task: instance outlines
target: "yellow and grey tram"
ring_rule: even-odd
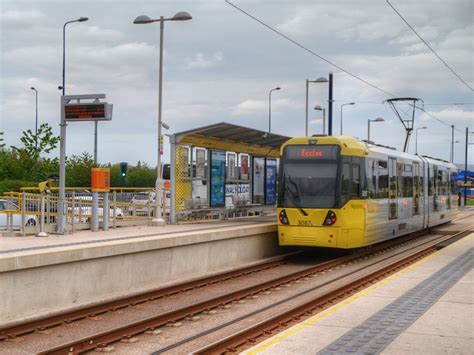
[[[312,246],[349,249],[365,246],[445,223],[451,220],[457,211],[457,196],[454,192],[454,183],[452,176],[457,170],[456,166],[446,161],[400,152],[392,148],[373,144],[351,137],[315,136],[289,139],[281,148],[279,187],[277,211],[279,244],[283,246]]]

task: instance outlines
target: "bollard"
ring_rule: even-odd
[[[37,233],[36,237],[48,237],[48,232],[47,234],[44,230],[45,218],[46,218],[45,211],[45,195],[42,194],[41,196],[40,209],[40,229],[39,233]]]
[[[113,193],[113,207],[112,205],[113,211],[113,227],[115,230],[117,226],[116,223],[116,205],[117,201],[116,190],[114,190]]]
[[[75,233],[75,229],[76,215],[76,204],[75,193],[76,192],[72,191],[71,196],[72,200],[71,205],[72,203],[71,209],[72,207],[72,233]]]
[[[92,213],[91,220],[91,231],[93,232],[97,232],[98,230],[99,221],[98,214],[98,192],[93,192],[92,195],[92,206],[91,215]]]
[[[22,192],[21,195],[21,223],[22,227],[21,228],[22,232],[22,236],[25,237],[26,235],[25,231],[26,219],[26,207],[25,192]],[[13,220],[12,221],[13,223]]]
[[[109,194],[108,192],[104,192],[103,195],[103,229],[104,231],[108,231],[109,229],[109,218],[110,214],[109,207]],[[115,211],[114,214],[115,216]]]

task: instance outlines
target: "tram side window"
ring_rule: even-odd
[[[350,164],[349,162],[345,162],[343,163],[342,174],[342,179],[341,194],[342,206],[348,200],[349,200],[352,194],[352,187],[350,175]]]
[[[387,165],[387,161],[378,161],[378,197],[381,198],[388,198],[388,176]]]
[[[441,170],[438,170],[437,179],[438,194],[440,195],[444,195],[444,190],[443,173],[445,173]]]
[[[446,195],[448,194],[448,176],[447,171],[441,171],[441,177],[442,183],[441,194]]]
[[[367,162],[367,181],[368,197],[371,198],[377,198],[377,162],[372,159],[368,159]]]
[[[352,163],[352,193],[354,197],[359,197],[360,195],[360,164],[358,163]]]
[[[402,195],[404,197],[412,197],[413,195],[413,177],[412,166],[408,164],[403,164],[402,178],[403,182]]]
[[[455,195],[456,194],[457,194],[455,181],[456,175],[456,173],[454,172],[450,172],[450,186],[451,194]]]
[[[405,182],[403,178],[404,168],[404,164],[402,163],[398,163],[398,161],[396,165],[397,169],[396,172],[397,176],[398,188],[398,197],[402,197],[405,189]]]

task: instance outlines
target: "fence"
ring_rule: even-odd
[[[18,233],[22,235],[37,234],[41,231],[48,233],[53,233],[57,230],[58,193],[44,194],[25,192],[20,193],[12,192],[0,197],[0,230],[4,230],[8,234],[14,235]],[[110,227],[115,228],[121,226],[148,225],[154,216],[155,210],[155,191],[141,189],[135,190],[129,188],[125,190],[117,189],[108,194],[109,202],[108,216]],[[90,229],[92,216],[92,193],[87,191],[66,190],[66,226],[68,231],[72,233],[78,230]],[[104,215],[107,217],[107,212],[104,208],[103,194],[99,198],[98,214],[99,218],[99,226],[103,225]],[[168,219],[169,211],[169,190],[163,190],[163,209],[164,217]]]

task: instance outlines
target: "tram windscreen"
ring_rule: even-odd
[[[287,146],[285,149],[282,164],[279,199],[279,206],[290,208],[333,208],[336,203],[337,172],[339,153],[339,146],[325,145],[327,146],[318,146]]]

